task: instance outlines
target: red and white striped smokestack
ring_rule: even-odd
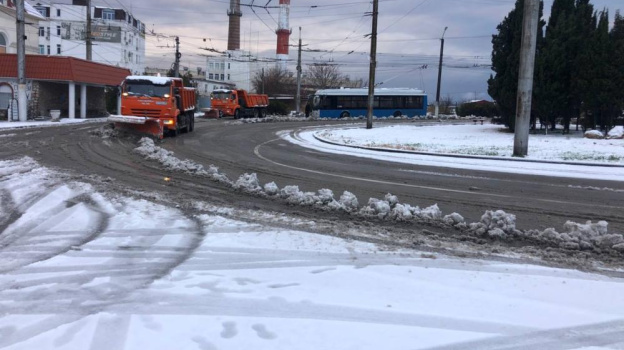
[[[240,8],[240,0],[230,0],[230,8],[227,13],[229,17],[228,47],[228,50],[240,50],[240,23],[242,15]]]
[[[278,24],[278,28],[276,32],[277,36],[277,47],[276,52],[277,56],[278,64],[281,68],[285,70],[287,65],[288,58],[289,52],[289,39],[291,32],[289,25],[289,20],[290,0],[279,0],[280,7],[280,11]]]

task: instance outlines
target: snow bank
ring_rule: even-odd
[[[609,139],[624,139],[624,126],[617,126],[613,128],[608,132],[607,137]]]
[[[389,193],[385,195],[384,199],[370,198],[365,206],[360,208],[358,198],[353,194],[345,190],[337,201],[331,189],[321,189],[316,192],[305,192],[300,190],[298,186],[290,185],[280,188],[274,181],[261,186],[256,173],[242,175],[234,183],[214,165],[210,165],[207,171],[200,165],[188,160],[179,160],[170,152],[155,145],[152,139],[144,138],[139,141],[140,146],[134,150],[151,160],[156,160],[168,169],[185,172],[194,175],[204,176],[229,185],[234,189],[258,196],[282,200],[292,205],[304,206],[327,211],[338,211],[366,219],[403,222],[426,223],[453,227],[468,234],[502,240],[530,240],[567,249],[579,250],[604,249],[624,252],[624,236],[620,234],[609,234],[607,230],[608,223],[603,221],[581,224],[569,221],[564,224],[564,232],[557,232],[553,227],[543,231],[535,230],[520,231],[516,227],[516,216],[502,210],[486,211],[482,216],[479,222],[467,224],[462,214],[454,213],[444,216],[437,204],[424,208],[400,202],[397,196]]]
[[[482,217],[479,223],[474,223],[469,226],[471,230],[480,235],[487,235],[491,237],[503,238],[507,238],[507,235],[513,234],[516,228],[515,224],[516,222],[516,215],[506,213],[502,210],[498,210],[496,211],[486,211]]]
[[[593,139],[604,139],[604,137],[603,133],[597,130],[589,130],[584,133],[584,137],[586,138]]]
[[[210,165],[207,171],[202,165],[201,165],[189,160],[181,160],[174,156],[174,152],[169,151],[155,145],[154,140],[144,137],[139,140],[139,146],[134,151],[142,155],[147,159],[157,161],[167,169],[175,171],[180,171],[188,174],[208,177],[216,181],[231,184],[232,182],[225,174],[221,174],[216,166]]]

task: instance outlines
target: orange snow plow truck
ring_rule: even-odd
[[[243,117],[249,117],[260,118],[264,116],[269,103],[268,99],[268,95],[262,94],[251,94],[242,89],[232,90],[218,89],[220,90],[214,90],[211,94],[211,108],[218,111],[219,117],[228,116],[232,116],[236,119]]]
[[[182,132],[192,132],[194,128],[194,115],[196,108],[196,93],[194,88],[183,87],[183,80],[179,78],[144,76],[128,76],[121,85],[121,115],[115,115],[109,116],[108,120],[114,123],[115,128],[124,129],[154,136],[161,139],[167,134],[175,136]]]

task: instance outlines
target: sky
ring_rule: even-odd
[[[450,96],[456,102],[474,99],[487,99],[487,80],[490,76],[491,36],[496,33],[496,27],[513,8],[516,0],[379,0],[377,75],[376,82],[381,87],[405,87],[420,88],[428,92],[430,101],[435,97],[441,36],[446,26],[441,92],[442,98]],[[147,65],[169,69],[174,58],[174,36],[180,36],[183,65],[194,71],[199,67],[205,67],[205,55],[215,55],[209,49],[224,51],[227,47],[228,16],[229,0],[180,0],[173,9],[169,0],[94,0],[95,4],[114,7],[124,7],[145,23],[147,29],[152,35],[147,35]],[[296,49],[300,26],[304,50],[312,51],[303,53],[303,70],[311,63],[336,63],[342,72],[353,77],[368,80],[370,41],[365,35],[371,33],[372,0],[291,0],[290,23],[292,30],[289,69],[295,70],[297,54]],[[276,35],[279,0],[241,0],[243,15],[241,19],[241,47],[262,58],[275,59]],[[612,20],[615,10],[624,8],[620,0],[592,0],[596,10],[608,8]],[[549,16],[553,0],[546,0],[545,5],[545,18]],[[254,9],[245,4],[260,5]]]

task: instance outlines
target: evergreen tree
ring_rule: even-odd
[[[574,0],[555,0],[551,9],[551,16],[549,20],[543,44],[538,59],[538,74],[536,92],[538,96],[540,120],[543,124],[550,124],[551,130],[555,128],[556,120],[563,117],[569,113],[568,108],[571,99],[570,82],[572,80],[573,64],[570,54],[572,50],[572,39],[575,29],[574,20],[574,13],[575,5]]]
[[[515,7],[501,23],[497,26],[498,34],[493,35],[492,42],[493,46],[492,55],[492,69],[495,73],[488,81],[488,93],[497,103],[504,124],[509,127],[510,131],[515,132],[515,125],[517,101],[517,90],[518,84],[522,30],[524,0],[516,0]],[[543,10],[543,2],[540,0],[539,26],[538,24],[537,43],[539,48],[542,44],[543,37],[542,35],[544,23],[541,19]]]
[[[618,10],[615,15],[613,27],[610,33],[610,39],[612,52],[611,53],[610,61],[613,67],[611,71],[613,75],[612,77],[614,94],[613,100],[614,104],[614,114],[616,117],[621,115],[624,110],[624,18]]]
[[[587,69],[584,73],[585,90],[581,93],[586,110],[590,111],[593,118],[593,125],[594,129],[598,125],[604,130],[612,125],[613,117],[613,108],[616,97],[613,78],[615,73],[615,67],[610,60],[612,52],[608,26],[608,12],[602,11],[599,15],[596,28],[592,34],[592,39],[588,44],[588,50],[591,63],[587,65]]]

